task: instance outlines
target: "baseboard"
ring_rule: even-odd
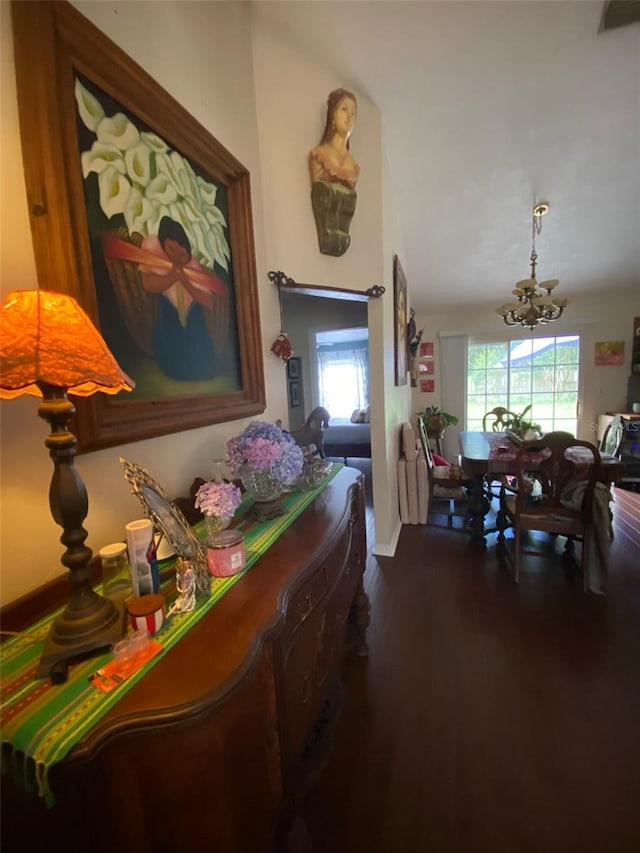
[[[402,528],[402,524],[399,519],[390,544],[376,542],[373,547],[372,552],[373,555],[377,556],[394,557],[399,537]]]

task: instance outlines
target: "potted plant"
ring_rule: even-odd
[[[523,439],[528,440],[537,438],[541,435],[542,429],[540,425],[529,420],[525,417],[531,409],[533,405],[529,404],[520,414],[513,417],[505,422],[505,429],[509,430]]]
[[[449,413],[441,411],[437,406],[427,406],[420,415],[424,422],[428,437],[440,437],[448,427],[458,423],[458,417]]]

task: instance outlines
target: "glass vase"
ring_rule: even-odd
[[[219,533],[230,525],[231,521],[231,517],[224,517],[209,515],[205,516],[205,525],[207,542],[214,538]]]
[[[281,502],[281,498],[283,491],[283,485],[280,480],[276,478],[270,470],[264,471],[257,471],[244,465],[240,472],[242,483],[247,493],[254,503],[250,511],[251,516],[256,520],[262,521],[277,517],[284,514],[285,510]]]

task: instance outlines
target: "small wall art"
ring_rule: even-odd
[[[623,365],[624,361],[625,341],[607,341],[605,342],[596,342],[595,347],[595,365],[600,366]]]
[[[433,360],[428,361],[423,361],[419,362],[418,367],[418,372],[420,376],[426,376],[434,374],[434,368],[435,364]]]
[[[297,408],[300,404],[300,381],[290,381],[289,384],[289,400],[291,408]]]
[[[419,357],[424,358],[433,357],[434,351],[434,346],[433,342],[421,342],[419,346]]]
[[[434,392],[435,388],[435,379],[420,379],[420,391],[423,393],[430,393]]]
[[[289,380],[299,379],[301,375],[300,364],[300,357],[290,357],[287,362],[287,372]]]

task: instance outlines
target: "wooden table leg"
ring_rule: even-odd
[[[470,540],[471,544],[480,548],[486,548],[485,527],[485,518],[490,508],[490,505],[485,493],[484,484],[484,476],[481,474],[473,475],[472,484],[469,490],[469,508],[471,519],[470,527],[471,529],[471,535]]]

